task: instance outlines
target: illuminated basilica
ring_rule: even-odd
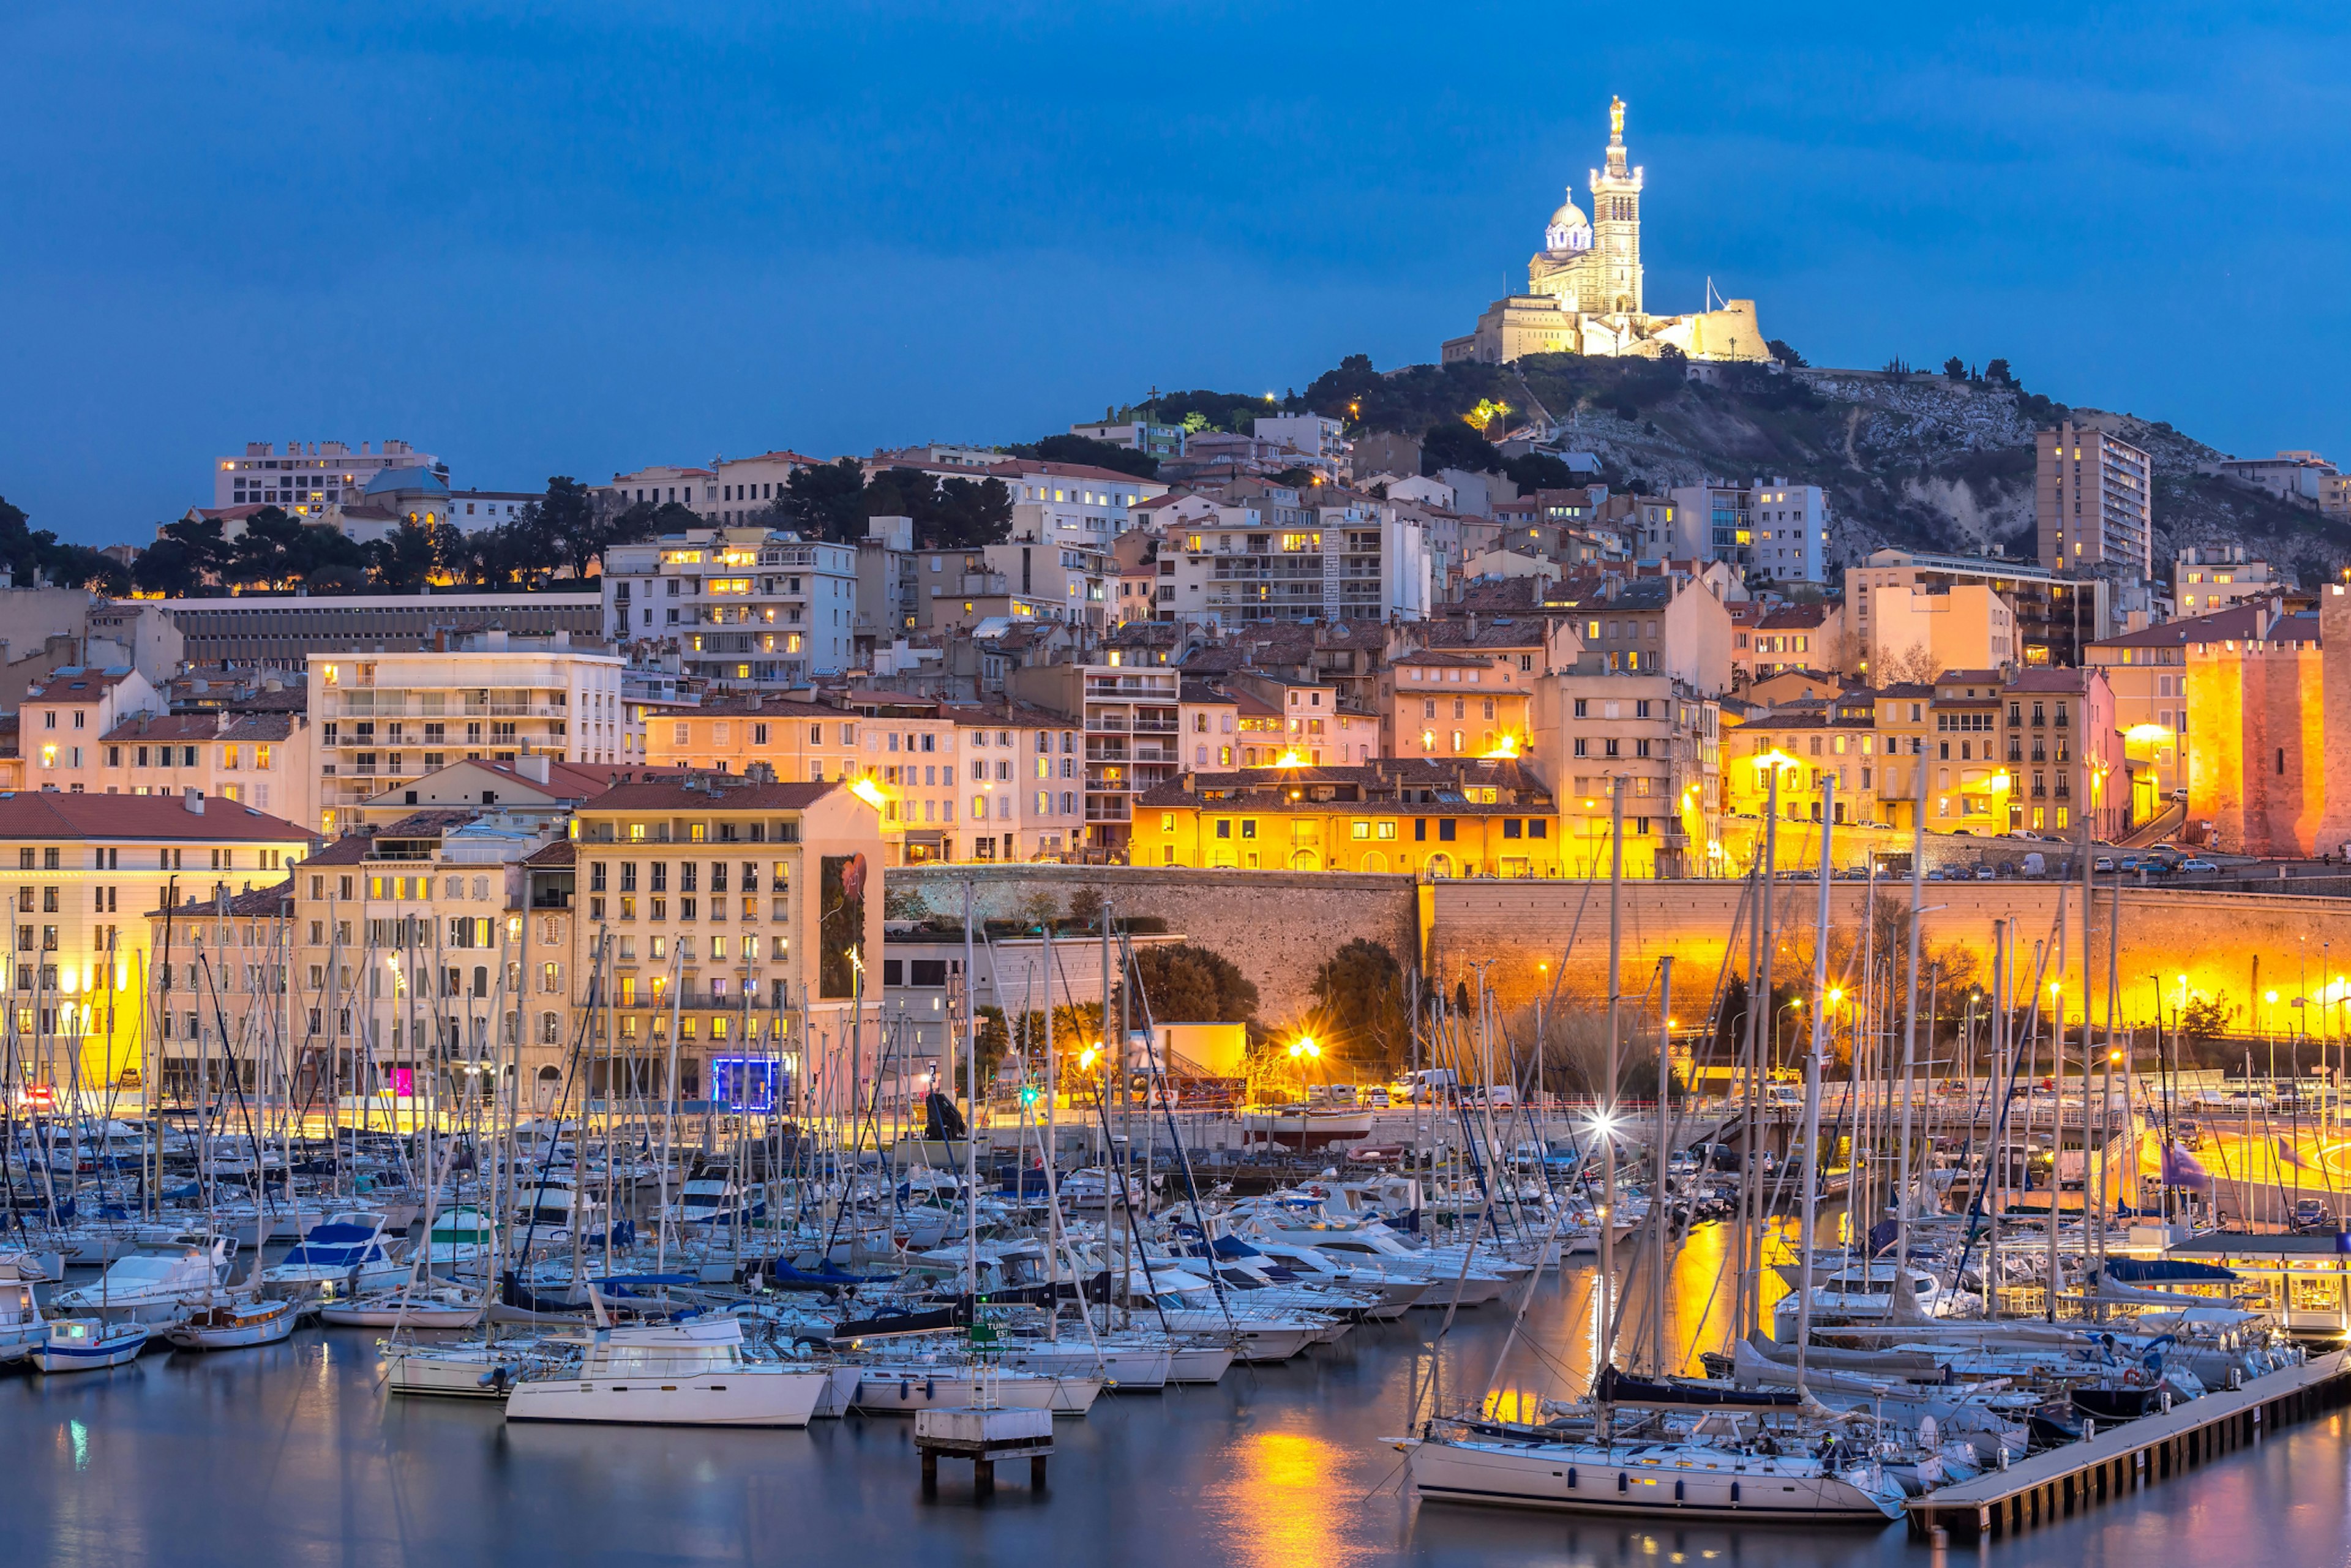
[[[1656,356],[1668,344],[1691,360],[1761,361],[1770,357],[1752,300],[1730,300],[1691,315],[1654,317],[1644,310],[1639,210],[1645,171],[1628,164],[1624,137],[1624,102],[1614,99],[1604,168],[1590,172],[1591,215],[1577,206],[1573,189],[1545,227],[1544,248],[1530,258],[1528,292],[1497,300],[1481,315],[1473,332],[1443,344],[1443,361],[1501,363],[1535,352]]]

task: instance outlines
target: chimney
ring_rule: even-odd
[[[544,753],[520,757],[515,765],[518,776],[546,786],[550,780],[550,760]]]
[[[485,646],[489,651],[502,652],[507,651],[508,636],[507,629],[501,625],[492,627],[486,632]]]
[[[184,809],[190,813],[202,816],[205,810],[205,799],[200,789],[190,787],[185,789],[183,800]]]

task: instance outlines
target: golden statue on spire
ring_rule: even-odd
[[[1620,98],[1613,97],[1610,110],[1612,143],[1621,143],[1623,140],[1623,128],[1625,105]]]

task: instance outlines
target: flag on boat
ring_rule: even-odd
[[[2199,1191],[2210,1191],[2211,1185],[2210,1174],[2189,1153],[2176,1145],[2166,1145],[2161,1160],[2161,1178],[2166,1185]]]

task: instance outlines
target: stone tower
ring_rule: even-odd
[[[1599,257],[1600,270],[1596,298],[1588,298],[1585,308],[1610,315],[1635,315],[1643,312],[1639,205],[1644,170],[1629,166],[1623,135],[1625,107],[1621,99],[1611,99],[1611,133],[1604,170],[1592,171],[1593,249]]]

